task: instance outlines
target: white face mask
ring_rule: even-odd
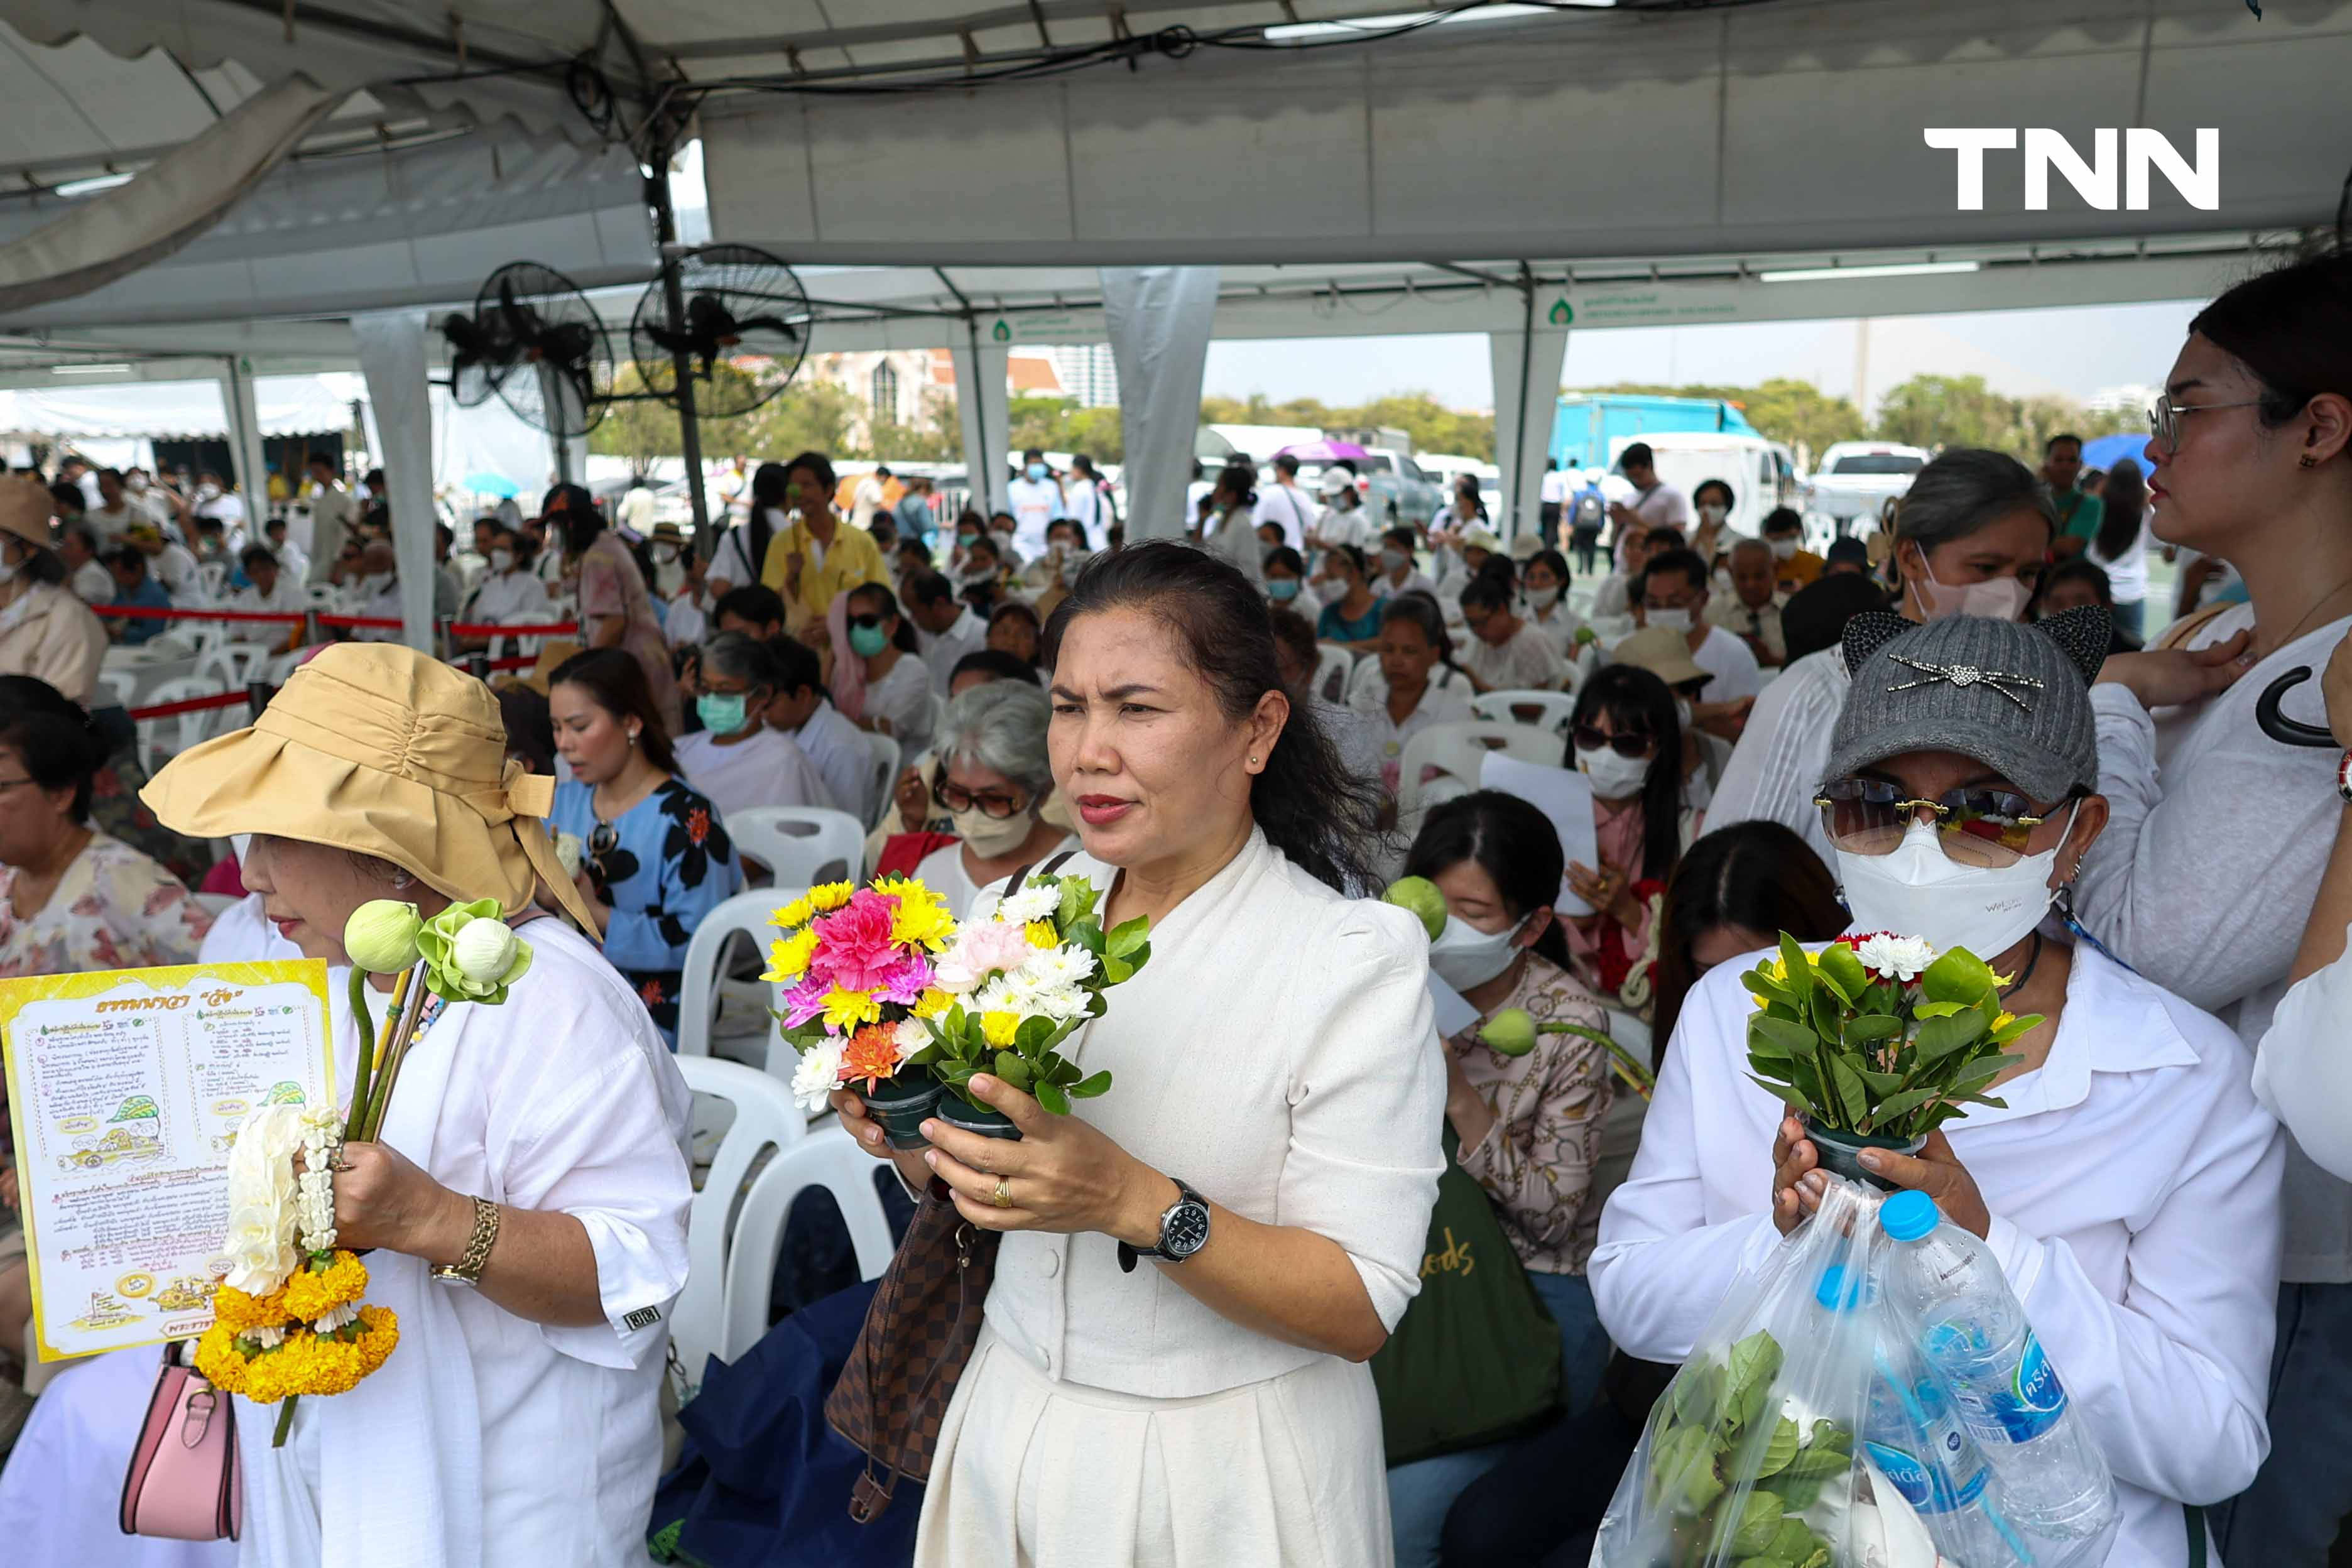
[[[1530,607],[1538,611],[1549,609],[1559,600],[1560,591],[1557,588],[1528,588],[1526,595]]]
[[[197,491],[198,498],[205,500],[215,499],[222,493],[220,486],[208,482],[198,485]]]
[[[1652,759],[1625,757],[1609,746],[1590,750],[1579,747],[1575,752],[1577,769],[1590,778],[1595,796],[1607,800],[1623,800],[1640,795],[1652,764]]]
[[[493,549],[488,557],[490,569],[495,573],[503,574],[510,569],[514,563],[512,552],[505,549]]]
[[[394,580],[394,574],[390,573],[368,574],[362,578],[361,586],[365,593],[371,595],[379,595],[391,586]]]
[[[1772,539],[1768,542],[1776,560],[1784,562],[1792,559],[1798,551],[1800,543],[1799,537],[1791,536]]]
[[[1923,551],[1919,558],[1933,596],[1913,581],[1913,595],[1926,619],[1934,620],[1957,616],[1969,616],[2005,621],[2017,621],[2032,595],[2032,590],[2020,577],[2005,576],[1954,586],[1942,584],[1935,576]]]
[[[1647,608],[1644,613],[1646,626],[1653,628],[1662,628],[1686,634],[1691,628],[1693,624],[1691,613],[1687,608],[1674,607],[1670,608]]]
[[[1696,509],[1703,521],[1709,524],[1720,524],[1727,515],[1727,509],[1718,503],[1703,503]]]
[[[0,584],[5,584],[14,581],[19,573],[20,567],[19,563],[0,558]]]
[[[1383,571],[1392,573],[1403,570],[1410,566],[1412,559],[1402,552],[1395,549],[1383,549],[1380,554],[1380,561]]]
[[[1691,705],[1687,700],[1677,698],[1676,702],[1677,721],[1684,730],[1689,730],[1693,721],[1693,714]]]
[[[1496,932],[1481,931],[1449,912],[1444,928],[1429,947],[1430,968],[1457,991],[1469,991],[1495,978],[1507,969],[1517,953],[1512,942],[1519,928],[1516,924]]]
[[[991,817],[976,805],[950,814],[956,833],[974,854],[987,859],[1008,854],[1030,833],[1034,824],[1031,814],[1024,811],[1004,818]]]
[[[2055,895],[2048,881],[2064,836],[2049,850],[2000,868],[1962,866],[1945,856],[1937,828],[1925,822],[1915,822],[1895,851],[1880,857],[1837,852],[1840,876],[1856,929],[1919,936],[1940,952],[1961,946],[1989,963],[2032,931],[2047,912]],[[2067,821],[2070,830],[2074,810],[2070,806]]]

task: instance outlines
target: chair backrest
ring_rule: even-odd
[[[893,788],[902,763],[901,746],[895,738],[872,731],[863,731],[871,757],[872,785],[869,795],[871,805],[865,826],[868,829],[878,824],[884,812],[891,803]]]
[[[215,689],[241,688],[266,666],[274,650],[271,646],[251,641],[232,641],[209,648],[199,659],[195,672],[198,678],[216,679]]]
[[[237,716],[242,724],[243,707],[195,710],[168,717],[139,720],[134,722],[138,758],[151,774],[162,766],[163,762],[207,738],[224,712]],[[211,679],[192,675],[163,680],[139,699],[140,707],[157,706],[216,693],[220,689]]]
[[[757,948],[763,948],[773,911],[800,897],[806,888],[788,885],[748,890],[730,897],[707,912],[692,932],[682,965],[677,1026],[677,1054],[681,1058],[709,1056],[718,969],[725,955],[730,935],[742,931]],[[781,1028],[771,1020],[768,1060],[774,1061],[777,1051],[791,1052],[782,1040]]]
[[[1406,740],[1400,761],[1399,808],[1401,820],[1414,820],[1423,802],[1423,773],[1433,767],[1474,790],[1478,787],[1483,757],[1495,749],[1526,761],[1559,766],[1565,748],[1559,735],[1533,725],[1484,719],[1430,726]]]
[[[737,1219],[726,1265],[722,1317],[717,1352],[730,1362],[749,1351],[770,1327],[768,1313],[776,1266],[793,1203],[804,1192],[819,1186],[831,1194],[847,1227],[862,1279],[877,1279],[888,1265],[896,1247],[876,1181],[896,1179],[890,1166],[860,1151],[846,1131],[836,1124],[819,1127],[780,1152],[754,1182]]]
[[[677,1353],[689,1384],[699,1384],[708,1356],[721,1351],[732,1215],[759,1155],[772,1148],[780,1156],[807,1138],[806,1118],[784,1084],[763,1073],[738,1064],[699,1057],[681,1057],[677,1064],[690,1091],[727,1100],[735,1113],[716,1151],[708,1173],[690,1204],[688,1224],[689,1274],[685,1287],[671,1310],[671,1332]]]
[[[1349,679],[1356,664],[1356,656],[1345,648],[1327,644],[1318,645],[1317,669],[1313,678],[1313,691],[1326,700],[1335,703],[1344,701]]]
[[[198,578],[204,597],[207,603],[218,603],[224,595],[228,577],[228,565],[223,562],[207,562],[198,564]]]
[[[1513,689],[1486,693],[1474,699],[1470,707],[1478,719],[1533,725],[1557,735],[1565,735],[1572,718],[1577,699],[1568,692]]]
[[[866,826],[848,813],[825,807],[767,806],[735,812],[726,816],[724,826],[737,851],[765,865],[779,886],[805,887],[826,881],[860,880]]]
[[[101,668],[96,677],[98,683],[110,694],[114,705],[127,708],[131,705],[137,690],[137,678],[131,671],[125,669],[109,669]]]

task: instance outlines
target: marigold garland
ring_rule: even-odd
[[[396,1315],[387,1309],[371,1305],[359,1308],[357,1321],[326,1335],[301,1328],[289,1332],[275,1346],[264,1347],[248,1338],[239,1344],[239,1332],[218,1321],[200,1338],[195,1357],[196,1369],[215,1384],[258,1404],[272,1404],[305,1394],[331,1395],[347,1392],[382,1365],[396,1347],[399,1336]]]
[[[338,1249],[327,1268],[320,1268],[315,1265],[295,1271],[279,1293],[287,1318],[312,1323],[338,1305],[359,1302],[366,1292],[369,1272],[356,1255],[349,1250]]]
[[[213,1299],[215,1325],[234,1332],[251,1328],[276,1327],[288,1322],[289,1315],[285,1307],[284,1288],[257,1298],[222,1282],[215,1287]]]

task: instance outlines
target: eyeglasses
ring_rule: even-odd
[[[880,626],[885,617],[879,613],[851,614],[847,619],[847,624],[854,628],[876,628]]]
[[[2181,416],[2193,412],[2223,410],[2259,405],[2259,399],[2211,405],[2178,405],[2167,395],[2160,395],[2150,407],[2148,416],[2152,437],[2169,453],[2177,450]]]
[[[1649,756],[1655,748],[1655,738],[1644,734],[1633,733],[1607,734],[1592,725],[1579,725],[1571,731],[1572,745],[1578,751],[1598,751],[1608,747],[1625,758],[1639,760]]]
[[[994,791],[975,793],[948,783],[944,769],[935,769],[931,787],[933,796],[951,813],[977,808],[990,818],[1008,819],[1027,806],[1028,802],[1021,795],[1008,795]]]
[[[1898,847],[1923,808],[1933,813],[1943,853],[1957,864],[1990,868],[2012,865],[2026,856],[2032,830],[2048,821],[2026,797],[2011,791],[1983,787],[1954,789],[1933,800],[1908,797],[1902,786],[1887,781],[1850,777],[1826,783],[1814,803],[1822,812],[1825,834],[1837,849],[1862,856],[1884,856]]]

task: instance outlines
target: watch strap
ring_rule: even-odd
[[[1159,1246],[1137,1248],[1123,1241],[1118,1242],[1118,1254],[1122,1272],[1132,1273],[1139,1259],[1147,1258],[1166,1260],[1178,1260]],[[1179,1190],[1179,1198],[1161,1215],[1161,1231],[1164,1237],[1169,1216],[1177,1208],[1189,1203],[1205,1207],[1207,1202],[1181,1178],[1171,1174],[1170,1178]]]
[[[457,1263],[432,1269],[432,1278],[444,1283],[477,1285],[499,1233],[500,1214],[498,1205],[480,1196],[471,1198],[474,1208],[474,1223],[467,1247]]]

